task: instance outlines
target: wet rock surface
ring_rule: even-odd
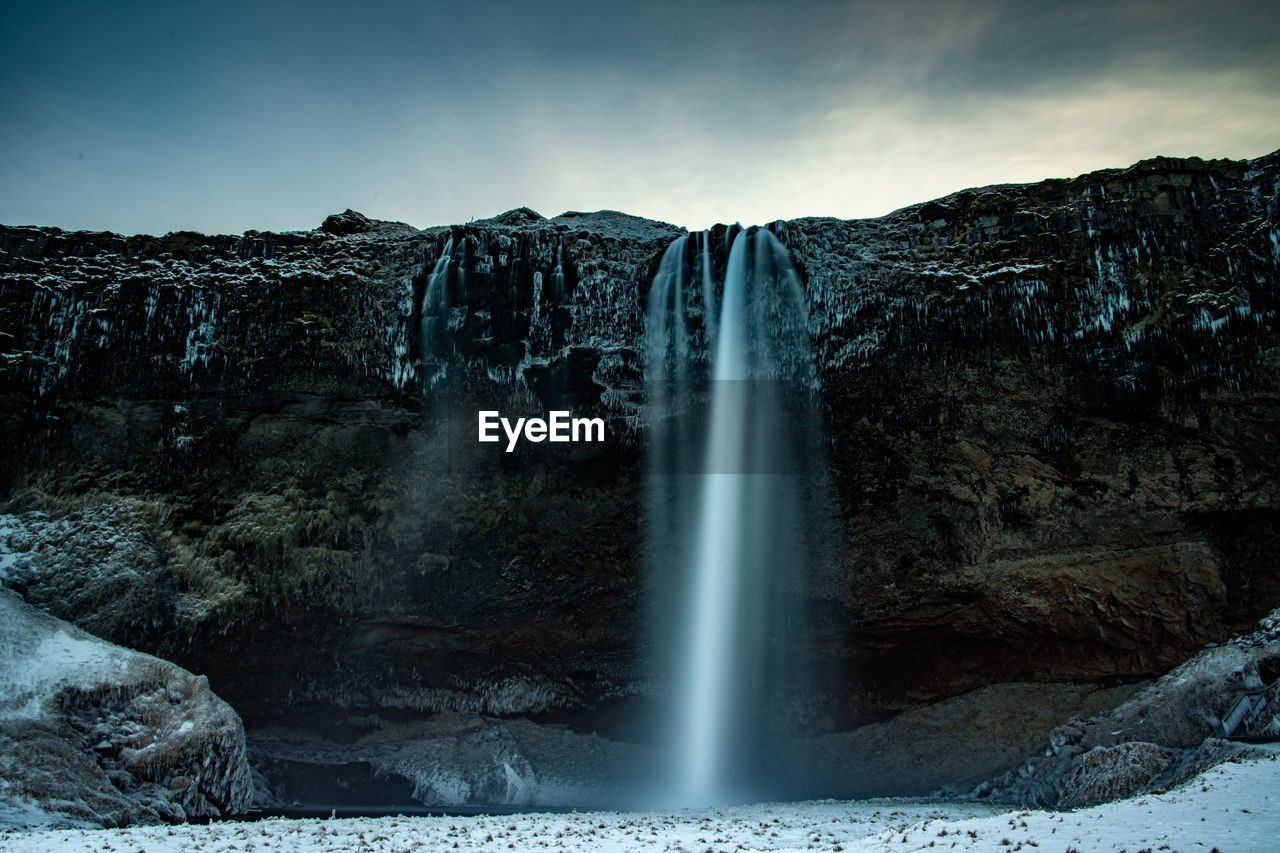
[[[524,209],[464,226],[419,230],[343,212],[310,233],[134,237],[33,228],[0,228],[0,485],[7,500],[0,552],[5,583],[56,615],[204,674],[254,729],[305,716],[319,739],[352,733],[370,712],[512,716],[630,738],[626,722],[662,688],[643,672],[642,365],[638,354],[647,285],[677,228],[611,211],[546,218]],[[840,731],[1000,683],[1119,682],[1153,678],[1280,604],[1277,443],[1280,432],[1280,355],[1275,326],[1280,270],[1280,156],[1245,162],[1160,159],[1065,181],[974,189],[865,222],[811,219],[772,224],[802,271],[817,354],[835,511],[825,524],[833,548],[812,574],[813,665],[820,684],[808,731]],[[474,441],[478,408],[539,416],[555,406],[606,419],[609,441],[598,447],[529,446],[515,455]],[[731,227],[710,232],[712,260],[723,271]]]

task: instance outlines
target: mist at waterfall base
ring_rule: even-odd
[[[646,317],[646,574],[649,584],[651,676],[664,697],[649,723],[662,754],[661,771],[647,795],[652,802],[673,806],[698,806],[812,795],[788,745],[806,732],[814,695],[805,604],[810,575],[819,558],[825,490],[822,434],[815,397],[816,379],[804,294],[786,248],[771,230],[733,228],[716,247],[709,232],[678,238],[666,251],[649,292]]]

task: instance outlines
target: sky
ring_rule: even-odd
[[[282,2],[0,2],[0,73],[5,92],[0,123],[0,222],[137,233],[309,229],[343,208],[420,227],[462,223],[525,205],[549,217],[568,210],[615,209],[688,227],[810,216],[869,217],[972,186],[1066,177],[1159,155],[1248,158],[1280,149],[1280,4],[1272,0],[1129,0],[1049,2],[1003,0],[619,2],[563,0],[412,2],[397,0]]]

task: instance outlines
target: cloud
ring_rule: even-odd
[[[1126,166],[1149,156],[1251,157],[1268,153],[1280,144],[1280,90],[1259,89],[1249,73],[1227,72],[1129,80],[1103,79],[1086,86],[994,98],[968,98],[954,105],[929,99],[909,99],[874,109],[834,111],[827,116],[824,131],[808,144],[810,161],[828,166],[828,185],[799,201],[811,211],[846,216],[869,216],[966,187],[1074,176],[1095,169]]]
[[[125,230],[303,228],[346,206],[424,226],[482,217],[525,204],[551,216],[565,209],[615,208],[691,226],[814,214],[865,216],[968,186],[1075,174],[1155,155],[1252,156],[1280,146],[1280,5],[1241,0],[1132,2],[803,2],[783,8],[764,2],[606,4],[553,0],[543,3],[382,3],[364,7],[318,1],[305,5],[199,7],[68,3],[26,8],[0,39],[0,69],[13,83],[7,123],[0,131],[0,220]]]

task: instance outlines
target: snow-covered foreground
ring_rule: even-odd
[[[767,804],[731,808],[666,812],[530,814],[484,817],[396,817],[372,819],[277,819],[249,822],[102,830],[11,831],[0,836],[0,848],[9,851],[108,851],[153,853],[207,851],[397,851],[430,850],[701,851],[774,850],[912,851],[922,849],[980,851],[1145,851],[1272,851],[1280,849],[1280,764],[1272,759],[1217,766],[1178,790],[1071,812],[1000,811],[976,804],[893,800]]]

